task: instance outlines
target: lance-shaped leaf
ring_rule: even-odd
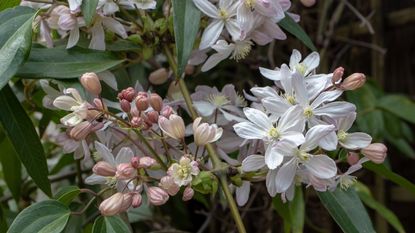
[[[90,0],[86,1],[82,1],[81,10],[86,24],[89,26],[92,22],[96,13],[96,9],[98,4],[98,0]]]
[[[118,216],[99,216],[95,221],[92,229],[92,233],[127,233],[131,232],[129,228],[125,222]]]
[[[21,191],[21,163],[18,157],[13,145],[8,138],[9,137],[4,136],[4,138],[0,140],[0,149],[1,153],[0,156],[0,160],[2,167],[3,172],[4,180],[9,188],[12,195],[16,201],[19,200]]]
[[[32,40],[32,22],[35,16],[35,11],[26,7],[15,7],[17,8],[8,9],[0,13],[0,85],[0,89],[5,86],[10,79],[17,71],[26,58],[30,51]]]
[[[39,188],[48,195],[51,195],[50,183],[48,179],[48,169],[43,148],[39,138],[34,128],[33,124],[18,100],[9,86],[7,84],[0,92],[0,121],[5,131],[13,145],[18,157],[25,167],[28,173]]]
[[[195,6],[192,0],[173,0],[173,8],[174,30],[176,47],[177,59],[177,76],[181,76],[187,63],[194,44],[195,39],[199,28],[200,16],[200,12]]]
[[[295,22],[290,16],[286,14],[284,18],[280,21],[277,24],[300,40],[305,45],[310,49],[313,51],[317,50],[311,39],[298,23]]]

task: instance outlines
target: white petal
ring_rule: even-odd
[[[300,74],[296,73],[294,73],[292,79],[292,86],[295,93],[295,97],[297,102],[301,105],[304,106],[308,104],[309,102],[309,100],[307,94],[306,86],[304,78]]]
[[[344,141],[339,141],[339,144],[345,148],[351,150],[353,150],[362,149],[366,147],[371,143],[372,139],[373,138],[369,135],[365,133],[360,132],[357,132],[353,133],[349,133]]]
[[[114,19],[110,17],[102,17],[102,22],[105,27],[106,28],[112,32],[117,34],[124,39],[128,37],[127,33],[124,27],[121,23]]]
[[[314,175],[319,178],[324,179],[329,179],[333,177],[337,174],[337,167],[335,161],[329,157],[325,155],[316,155],[312,157],[306,162],[304,164],[309,171]]]
[[[218,18],[218,10],[210,1],[206,0],[193,0],[194,3],[198,9],[208,16],[212,18]]]
[[[267,190],[270,195],[270,196],[274,197],[275,196],[277,192],[276,181],[276,177],[278,170],[279,169],[275,169],[273,170],[269,170],[266,177],[266,184]]]
[[[287,102],[284,98],[280,97],[276,98],[274,97],[269,97],[262,99],[262,101],[261,101],[265,108],[268,112],[273,114],[277,116],[278,117],[284,114],[291,106],[291,105],[287,103]]]
[[[125,163],[130,163],[132,158],[134,157],[134,154],[130,147],[124,147],[122,148],[121,148],[116,157],[116,164]]]
[[[274,169],[278,167],[282,162],[284,157],[282,154],[281,155],[277,149],[276,150],[275,144],[270,144],[272,145],[268,145],[265,152],[265,162],[269,169]]]
[[[263,139],[265,136],[266,138],[266,132],[262,130],[252,123],[248,122],[242,122],[234,125],[233,127],[235,131],[235,132],[239,137],[247,139]]]
[[[294,69],[295,66],[300,63],[302,57],[300,52],[298,50],[294,49],[292,52],[289,63],[290,68],[293,69]]]
[[[77,101],[72,97],[68,96],[59,96],[53,101],[53,105],[58,108],[67,111],[71,111],[71,108],[78,105]]]
[[[296,146],[303,144],[305,142],[305,138],[303,134],[301,132],[291,131],[286,131],[282,133],[281,134],[281,140],[284,141],[288,141],[295,145]]]
[[[336,150],[338,142],[338,140],[336,132],[332,131],[334,132],[330,132],[329,134],[324,137],[320,139],[319,146],[325,150],[329,151],[333,151]]]
[[[221,62],[222,61],[229,57],[230,53],[229,54],[221,53],[216,53],[212,55],[211,55],[206,61],[201,68],[201,71],[204,72],[205,72],[211,69]]]
[[[195,101],[194,100],[193,105],[198,112],[204,117],[211,116],[216,109],[216,107],[210,103],[206,101]]]
[[[268,86],[264,87],[254,87],[249,90],[255,95],[255,96],[259,98],[274,97],[278,98],[279,96],[277,92],[277,91],[272,88]]]
[[[223,20],[213,20],[205,29],[202,36],[200,44],[199,49],[205,49],[209,47],[214,44],[218,39],[223,30],[224,24]]]
[[[338,130],[342,130],[346,132],[350,129],[354,122],[356,118],[356,112],[351,112],[351,113],[346,116],[347,117],[341,118],[339,119],[338,124]]]
[[[94,174],[92,174],[92,175],[88,177],[85,179],[85,183],[90,185],[101,184],[105,184],[107,180],[107,178],[105,177]]]
[[[89,48],[97,50],[105,50],[105,33],[103,28],[101,22],[96,22],[94,26],[91,29],[91,41],[89,47]]]
[[[276,188],[278,193],[282,193],[287,191],[294,181],[294,179],[297,169],[297,159],[293,158],[279,168],[276,178]]]
[[[234,19],[228,19],[230,20],[226,21],[225,26],[226,29],[232,37],[233,40],[237,40],[240,39],[241,34],[241,30],[240,30],[238,22]]]
[[[335,100],[344,92],[340,90],[335,90],[333,91],[327,91],[322,93],[314,100],[310,106],[314,109],[321,105],[322,104],[326,102],[330,102]]]
[[[99,156],[105,161],[115,166],[116,165],[114,157],[110,150],[103,144],[97,141],[95,141],[95,148],[97,151]]]
[[[293,106],[284,113],[281,117],[278,123],[278,127],[281,132],[290,131],[296,131],[301,132],[304,130],[305,124],[305,119],[303,115],[303,109],[301,106],[297,105]]]
[[[305,137],[305,142],[300,148],[305,151],[310,151],[316,148],[318,145],[321,139],[326,136],[331,132],[332,132],[336,129],[334,125],[316,125],[308,130]]]
[[[310,54],[304,59],[303,64],[305,64],[307,68],[306,72],[305,73],[307,74],[311,72],[313,70],[318,66],[320,61],[320,57],[318,53],[317,52],[313,52]]]
[[[356,107],[352,104],[347,102],[342,101],[339,101],[335,102],[329,103],[325,105],[314,110],[313,113],[318,116],[326,116],[330,117],[334,119],[338,119],[338,118],[347,116],[350,112],[354,112],[356,111]]]
[[[256,125],[261,129],[266,132],[273,127],[271,122],[267,115],[261,111],[253,108],[244,108],[243,110],[245,115],[247,118],[249,120]]]
[[[74,47],[78,42],[79,38],[79,29],[80,28],[76,27],[74,28],[70,31],[68,41],[66,49],[70,48]]]
[[[273,70],[261,67],[259,67],[259,70],[262,75],[267,78],[274,81],[278,81],[282,78],[280,70]]]
[[[251,155],[247,157],[242,161],[242,170],[245,172],[257,171],[265,166],[265,163],[264,156],[260,155]]]
[[[112,72],[108,71],[104,71],[97,74],[100,79],[101,80],[105,83],[110,87],[115,90],[118,90],[116,78]]]
[[[236,197],[237,203],[240,207],[241,206],[245,205],[249,198],[250,190],[250,182],[248,181],[243,181],[241,187],[237,187],[236,190]]]

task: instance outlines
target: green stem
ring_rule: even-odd
[[[164,170],[167,170],[167,167],[163,161],[157,153],[153,148],[148,141],[138,130],[134,129],[133,129],[137,136],[139,137],[140,141],[141,141],[145,144],[147,148],[157,161]]]

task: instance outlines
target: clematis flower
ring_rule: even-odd
[[[215,142],[216,141],[222,136],[223,130],[222,128],[218,128],[216,124],[209,125],[208,123],[204,123],[200,124],[202,119],[203,118],[199,117],[194,120],[193,124],[193,128],[194,140],[195,144],[199,146],[203,146],[209,143]]]
[[[372,138],[371,136],[365,133],[359,132],[349,133],[347,132],[351,127],[356,118],[356,114],[357,113],[353,112],[347,116],[339,119],[337,124],[338,128],[336,138],[332,138],[329,140],[333,143],[337,144],[337,142],[343,147],[350,150],[355,150],[362,149],[370,145]]]
[[[105,50],[106,45],[105,44],[105,35],[104,28],[118,35],[123,39],[127,38],[127,33],[123,25],[112,17],[100,16],[102,15],[97,14],[97,16],[94,22],[95,22],[91,29],[91,41],[89,47],[89,48],[99,50]]]
[[[238,23],[235,17],[238,4],[238,1],[230,0],[219,0],[218,7],[214,5],[208,0],[193,0],[194,3],[199,10],[212,19],[209,25],[205,29],[202,36],[199,48],[200,50],[208,48],[216,42],[222,32],[224,27],[231,35],[235,40],[239,38],[240,34]]]
[[[65,95],[57,97],[53,102],[53,105],[58,108],[67,111],[73,111],[61,119],[61,123],[67,126],[74,126],[82,122],[87,117],[89,104],[84,100],[81,97],[79,93],[76,89],[72,88],[67,88],[69,89],[64,90],[64,94],[71,94],[72,96]]]
[[[189,184],[192,180],[192,176],[194,176],[198,175],[200,171],[198,167],[198,163],[196,161],[192,161],[189,157],[185,156],[182,156],[179,161],[179,163],[173,163],[169,168],[167,172],[169,176],[171,176],[176,184],[179,186],[185,186]]]

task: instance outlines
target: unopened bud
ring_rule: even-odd
[[[344,69],[343,67],[339,67],[334,70],[332,78],[332,82],[333,84],[337,84],[341,81],[344,74]]]
[[[180,189],[180,187],[175,183],[173,178],[170,176],[165,176],[160,179],[160,181],[159,186],[168,192],[169,195],[172,196],[176,195]]]
[[[158,121],[158,119],[159,115],[157,111],[150,111],[146,113],[147,118],[150,123],[153,124],[157,123]]]
[[[123,206],[124,194],[118,192],[106,199],[100,204],[99,209],[102,215],[105,216],[110,216],[115,215],[121,212]]]
[[[126,193],[124,194],[123,195],[123,199],[121,207],[120,212],[124,212],[128,210],[128,208],[132,205],[133,197],[133,193]]]
[[[101,91],[102,91],[100,82],[98,76],[94,73],[86,73],[81,76],[80,81],[84,88],[90,93],[94,95],[100,95]]]
[[[169,199],[169,195],[166,191],[161,188],[157,187],[149,187],[147,190],[147,195],[150,203],[157,206],[165,204],[168,200]]]
[[[133,117],[130,122],[131,126],[136,127],[140,127],[142,126],[144,122],[142,118],[140,117]]]
[[[341,83],[340,88],[344,90],[355,90],[361,87],[365,84],[366,78],[364,74],[362,73],[353,73],[353,74],[349,76]]]
[[[91,131],[93,127],[91,123],[88,121],[83,121],[70,130],[69,136],[74,139],[78,141],[86,138]]]
[[[121,99],[120,102],[120,104],[121,108],[124,112],[129,113],[131,109],[131,105],[130,102],[125,99]]]
[[[173,112],[173,108],[171,106],[165,105],[162,110],[161,113],[161,115],[167,118],[171,117],[170,116]]]
[[[161,116],[159,118],[159,126],[161,130],[169,136],[175,139],[180,140],[184,138],[185,134],[185,127],[183,119],[180,116],[173,114],[168,118]]]
[[[135,169],[139,168],[139,162],[140,158],[136,156],[132,157],[130,162],[132,167],[137,168]]]
[[[156,93],[152,93],[150,96],[150,104],[153,109],[158,112],[160,112],[162,109],[163,105],[163,101],[161,97],[157,94]]]
[[[347,156],[347,163],[348,161],[349,165],[353,165],[357,163],[358,162],[360,158],[358,153],[353,152],[349,152]]]
[[[183,193],[183,195],[182,200],[184,201],[188,201],[192,199],[194,195],[194,190],[189,186],[187,187],[186,187]]]
[[[374,143],[361,150],[362,154],[364,155],[373,162],[377,164],[379,164],[383,163],[387,155],[387,148],[384,144],[380,143]]]
[[[93,102],[94,102],[95,107],[100,110],[105,110],[107,109],[104,109],[104,105],[100,99],[98,98],[94,98]]]
[[[141,206],[142,202],[142,195],[139,193],[134,193],[132,196],[132,201],[131,205],[133,208],[137,208]]]
[[[155,85],[160,85],[166,82],[168,78],[168,72],[166,68],[160,68],[154,71],[149,75],[149,79],[150,83],[154,84]]]
[[[314,5],[315,5],[316,1],[317,0],[300,0],[301,3],[306,7],[310,7]]]
[[[116,177],[117,179],[122,180],[128,180],[134,178],[134,177],[136,173],[136,169],[129,163],[122,163],[117,166]]]
[[[118,99],[122,100],[123,99],[127,100],[128,102],[132,102],[134,98],[135,98],[137,93],[136,92],[134,88],[130,87],[127,88],[121,91],[118,95]]]
[[[87,113],[86,119],[91,120],[89,121],[93,121],[97,119],[102,113],[100,111],[94,110],[88,110]]]
[[[144,168],[149,168],[157,164],[157,161],[154,159],[150,157],[146,156],[139,158],[139,167]]]
[[[185,73],[186,75],[190,75],[194,74],[195,67],[193,65],[189,65],[189,64],[185,66]]]
[[[106,177],[109,176],[115,176],[116,172],[116,170],[112,165],[107,162],[103,161],[100,161],[96,163],[92,169],[93,173],[97,175]]]
[[[147,110],[147,109],[149,106],[149,102],[147,97],[142,95],[138,95],[135,100],[135,103],[136,107],[139,111],[143,111]]]

